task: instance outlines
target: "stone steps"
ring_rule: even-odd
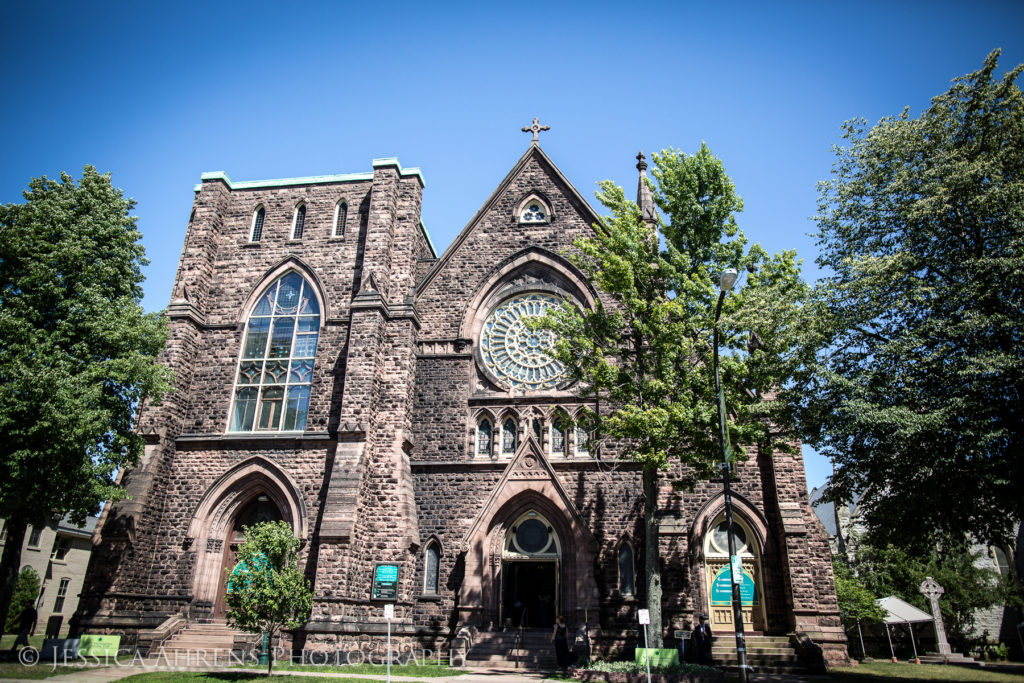
[[[523,631],[521,641],[517,638],[520,632],[514,631],[492,632],[480,632],[475,635],[473,643],[466,655],[466,667],[512,668],[548,670],[557,668],[553,645],[550,641],[550,632],[544,629]]]
[[[233,657],[244,657],[249,650],[248,644],[255,636],[233,629],[222,623],[198,623],[190,624],[160,645],[157,649],[149,654],[150,659],[158,658],[161,654],[174,664],[176,662],[194,663],[198,660],[215,661],[226,661]]]
[[[774,636],[750,635],[745,638],[747,651],[747,664],[760,673],[797,673],[804,672],[804,668],[799,659],[787,636]],[[736,652],[735,634],[713,636],[712,645],[712,664],[733,670],[739,666]]]

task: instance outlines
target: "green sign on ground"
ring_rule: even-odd
[[[731,604],[732,596],[732,589],[730,584],[731,568],[727,565],[719,570],[714,577],[711,589],[711,604],[715,606],[725,606]],[[742,573],[742,580],[739,585],[742,606],[750,606],[759,604],[759,598],[753,578],[745,569]]]
[[[372,598],[379,600],[397,600],[397,589],[399,569],[398,565],[386,564],[380,564],[375,569],[373,579]]]
[[[97,656],[101,657],[108,656],[115,657],[118,653],[121,635],[98,635],[82,634],[80,638],[78,653],[84,656]]]

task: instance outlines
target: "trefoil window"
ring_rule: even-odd
[[[266,431],[303,431],[306,426],[315,353],[318,340],[320,317],[319,304],[311,286],[295,272],[290,272],[271,284],[259,299],[247,322],[244,342],[239,362],[230,428],[231,432]]]

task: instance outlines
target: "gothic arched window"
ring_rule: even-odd
[[[520,223],[533,224],[541,224],[550,222],[551,212],[547,204],[536,195],[532,195],[519,205],[518,214],[518,220]]]
[[[258,242],[261,240],[265,217],[265,209],[263,206],[259,206],[254,212],[252,221],[250,237],[250,242]]]
[[[517,426],[516,421],[510,417],[504,421],[502,428],[502,454],[510,455],[515,452],[517,445]]]
[[[567,454],[567,445],[566,432],[562,418],[556,418],[551,425],[551,456],[565,457]]]
[[[298,273],[290,272],[270,285],[259,299],[249,316],[237,374],[230,429],[234,432],[261,431],[303,431],[306,425],[314,360],[318,339],[320,316],[319,304],[311,286]]]
[[[635,591],[635,582],[634,555],[632,546],[628,541],[624,541],[620,547],[618,555],[619,591],[621,595],[634,595]]]
[[[437,542],[432,540],[428,545],[425,552],[424,563],[424,588],[423,593],[431,595],[436,595],[439,591],[439,573],[440,551]]]
[[[347,222],[348,207],[346,201],[340,201],[336,206],[334,227],[333,234],[334,237],[340,237],[344,236]]]
[[[492,426],[491,421],[485,417],[478,422],[477,428],[476,453],[481,456],[490,457],[492,450]]]
[[[304,224],[306,216],[306,207],[305,203],[301,203],[296,207],[293,222],[292,239],[297,240],[302,239],[304,228]]]

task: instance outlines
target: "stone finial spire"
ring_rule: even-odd
[[[637,196],[636,202],[640,209],[643,221],[652,226],[657,224],[658,219],[657,210],[655,206],[650,188],[648,184],[646,172],[647,166],[645,156],[641,150],[636,157],[638,161],[636,168],[638,169],[639,173]]]

